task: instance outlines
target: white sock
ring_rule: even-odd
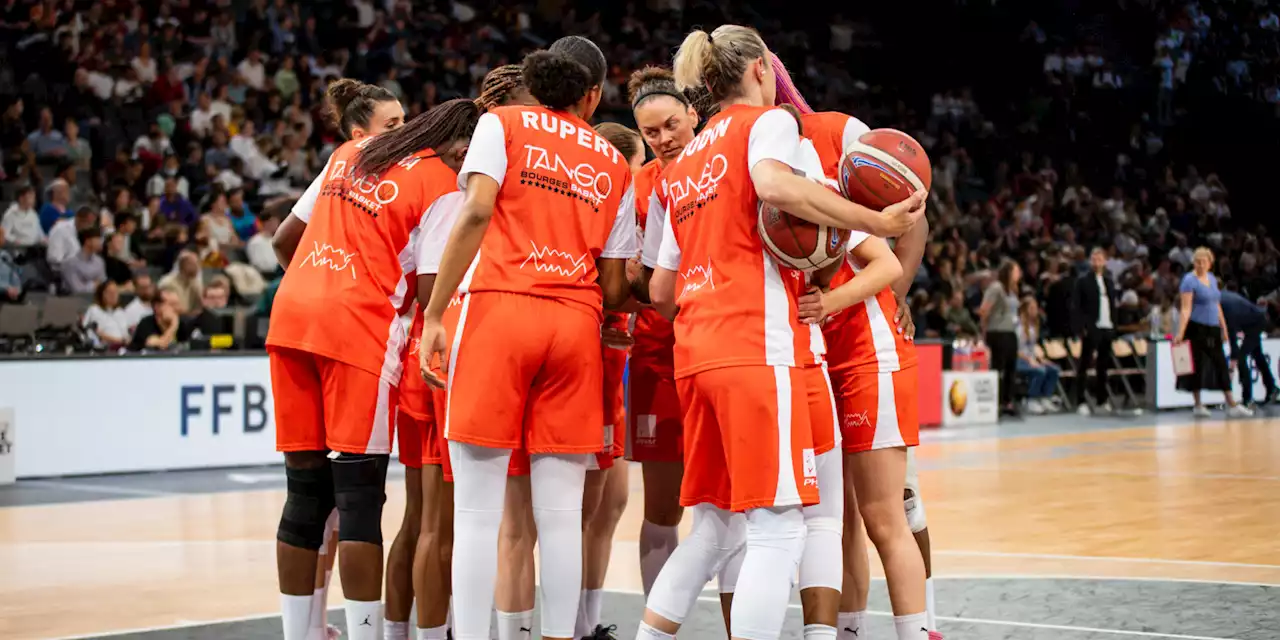
[[[837,636],[836,629],[828,625],[816,624],[806,624],[803,628],[803,636],[804,640],[836,640]]]
[[[351,640],[382,640],[382,603],[378,601],[367,602],[348,600],[345,603],[347,630],[347,637]]]
[[[644,593],[648,595],[662,568],[675,549],[679,542],[678,528],[674,526],[665,526],[654,524],[646,520],[642,524],[639,538],[640,560],[640,568]]]
[[[300,596],[280,594],[283,630],[283,640],[307,640],[310,627],[310,613],[313,596]]]
[[[409,622],[399,622],[388,620],[384,620],[384,632],[383,636],[384,640],[409,640]]]
[[[934,589],[934,583],[932,578],[927,578],[925,583],[926,593],[926,603],[927,625],[930,631],[937,631]]]
[[[518,612],[496,611],[498,635],[498,640],[529,640],[532,636],[532,630],[533,610]]]
[[[411,608],[408,620],[409,625],[408,630],[415,637],[416,633],[418,621],[416,598],[416,596],[411,604]]]
[[[674,635],[665,633],[642,622],[641,622],[637,631],[637,640],[672,640]]]
[[[855,612],[840,612],[838,615],[838,627],[837,634],[838,640],[866,640],[867,636],[865,628],[866,610]]]
[[[602,589],[588,589],[583,591],[583,596],[584,605],[587,615],[587,622],[590,632],[594,632],[595,628],[600,625],[601,621],[602,599]]]
[[[583,638],[589,636],[594,627],[590,625],[587,603],[587,590],[583,589],[581,593],[579,601],[579,606],[575,623],[574,638]]]
[[[903,616],[894,616],[894,624],[898,640],[928,640],[928,634],[927,623],[928,615],[924,612]]]
[[[417,633],[417,640],[446,640],[448,629],[447,625],[429,629],[419,629]]]

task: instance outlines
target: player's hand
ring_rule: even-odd
[[[643,268],[639,258],[632,258],[627,260],[626,265],[625,274],[628,282],[634,283],[640,278]]]
[[[425,319],[419,346],[419,362],[421,375],[429,386],[439,389],[445,388],[445,378],[435,372],[430,365],[437,354],[440,358],[441,370],[446,376],[448,373],[447,334],[441,322]]]
[[[625,330],[613,327],[604,327],[601,331],[601,338],[602,344],[606,347],[621,350],[625,350],[629,348],[634,344],[634,340],[631,334]]]
[[[915,225],[924,214],[927,197],[927,192],[919,189],[905,200],[889,206],[884,209],[876,226],[881,227],[875,230],[875,235],[885,238],[894,238],[904,234]]]
[[[906,298],[897,297],[897,310],[893,320],[899,334],[904,336],[907,341],[913,341],[916,333],[913,316]]]
[[[826,297],[820,288],[810,287],[804,296],[800,297],[797,301],[799,321],[804,324],[821,324],[829,314],[826,304]]]

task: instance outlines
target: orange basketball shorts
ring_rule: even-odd
[[[269,347],[268,352],[276,422],[277,450],[283,452],[328,450],[356,454],[390,454],[394,412],[398,400],[396,387],[375,374],[345,363],[304,351],[281,347]]]
[[[670,372],[664,373],[637,361],[632,360],[628,388],[630,408],[629,423],[627,427],[627,458],[637,462],[682,462],[684,450],[682,411],[676,388],[676,381],[671,377]]]
[[[845,452],[849,453],[889,448],[919,445],[919,435],[917,367],[910,368],[890,373],[870,372],[846,373],[833,373],[832,377]]]
[[[815,454],[820,455],[834,449],[841,440],[837,429],[836,408],[833,390],[827,373],[826,364],[803,367],[801,371],[804,377]]]
[[[810,427],[805,377],[800,369],[786,366],[734,366],[704,371],[676,381],[683,410],[685,465],[680,504],[687,506],[706,503],[737,512],[754,508],[809,505],[818,503],[816,459]]]
[[[484,292],[468,295],[461,304],[457,326],[450,336],[447,408],[445,426],[445,439],[487,447],[526,450],[530,453],[586,454],[602,451],[602,368],[598,318],[588,309],[571,302],[500,292]]]

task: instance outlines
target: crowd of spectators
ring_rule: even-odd
[[[1157,45],[1111,42],[1037,7],[1010,8],[1022,23],[992,32],[990,40],[1018,55],[1008,63],[1009,86],[985,84],[981,68],[923,91],[889,64],[897,39],[883,16],[802,18],[765,3],[662,0],[604,5],[558,0],[526,4],[492,0],[440,1],[157,0],[9,0],[0,11],[0,179],[0,302],[20,302],[33,292],[92,296],[97,346],[163,346],[182,341],[215,300],[246,308],[260,302],[281,272],[269,244],[274,228],[341,138],[323,116],[323,90],[329,81],[347,75],[379,84],[401,97],[409,118],[448,98],[474,94],[482,75],[565,33],[579,33],[599,42],[610,62],[601,117],[627,121],[626,77],[643,64],[665,63],[690,26],[734,22],[757,26],[815,106],[852,112],[874,126],[892,126],[912,133],[928,148],[935,169],[929,216],[935,231],[911,303],[921,337],[979,336],[979,298],[1003,259],[1015,259],[1023,267],[1022,292],[1040,301],[1046,336],[1070,332],[1069,316],[1054,288],[1086,270],[1090,248],[1104,247],[1127,319],[1134,330],[1165,335],[1179,279],[1197,245],[1213,246],[1223,287],[1275,302],[1279,253],[1267,228],[1238,213],[1226,181],[1211,168],[1214,157],[1189,165],[1176,142],[1186,86],[1208,86],[1275,102],[1277,35],[1274,2],[1119,0],[1113,8],[1154,35]],[[955,13],[1007,10],[956,1]],[[166,311],[144,325],[147,305]]]

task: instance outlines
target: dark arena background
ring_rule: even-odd
[[[809,104],[907,132],[921,142],[932,160],[931,241],[909,297],[920,353],[922,437],[916,455],[929,523],[939,631],[958,640],[1274,640],[1280,636],[1280,430],[1273,379],[1280,359],[1276,186],[1280,168],[1280,3],[1276,0],[951,0],[845,3],[658,0],[639,2],[384,0],[9,0],[0,5],[0,617],[0,638],[264,639],[281,637],[274,540],[285,494],[264,340],[282,270],[270,248],[271,236],[343,138],[322,116],[323,90],[334,78],[351,77],[389,89],[412,117],[450,98],[476,96],[483,75],[569,33],[599,44],[610,65],[597,118],[634,126],[625,87],[632,70],[666,64],[689,29],[731,23],[754,26],[786,65]],[[1220,393],[1205,394],[1208,416],[1192,415],[1192,398],[1175,387],[1173,338],[1181,283],[1199,246],[1211,249],[1220,286],[1257,306],[1266,323],[1231,333],[1259,337],[1262,357],[1242,364],[1229,348],[1235,394],[1253,415],[1229,418]],[[1012,381],[1018,416],[1001,416],[978,309],[1004,260],[1021,268],[1020,296],[1036,302],[1039,337],[1026,353],[1058,375],[1041,393],[1025,370]],[[601,620],[622,640],[634,638],[643,608],[637,546],[643,501],[640,467],[632,464],[629,501],[615,537]],[[1097,247],[1118,300],[1105,389],[1094,389],[1094,367],[1080,367],[1082,330],[1075,291]],[[159,348],[141,334],[158,286],[173,293],[184,328]],[[895,637],[883,573],[873,549],[868,639]],[[726,637],[712,584],[679,636],[701,640]],[[392,460],[382,530],[390,541],[405,509],[404,468]],[[799,596],[795,596],[783,635],[801,638]],[[333,581],[330,622],[343,626],[341,587]]]

